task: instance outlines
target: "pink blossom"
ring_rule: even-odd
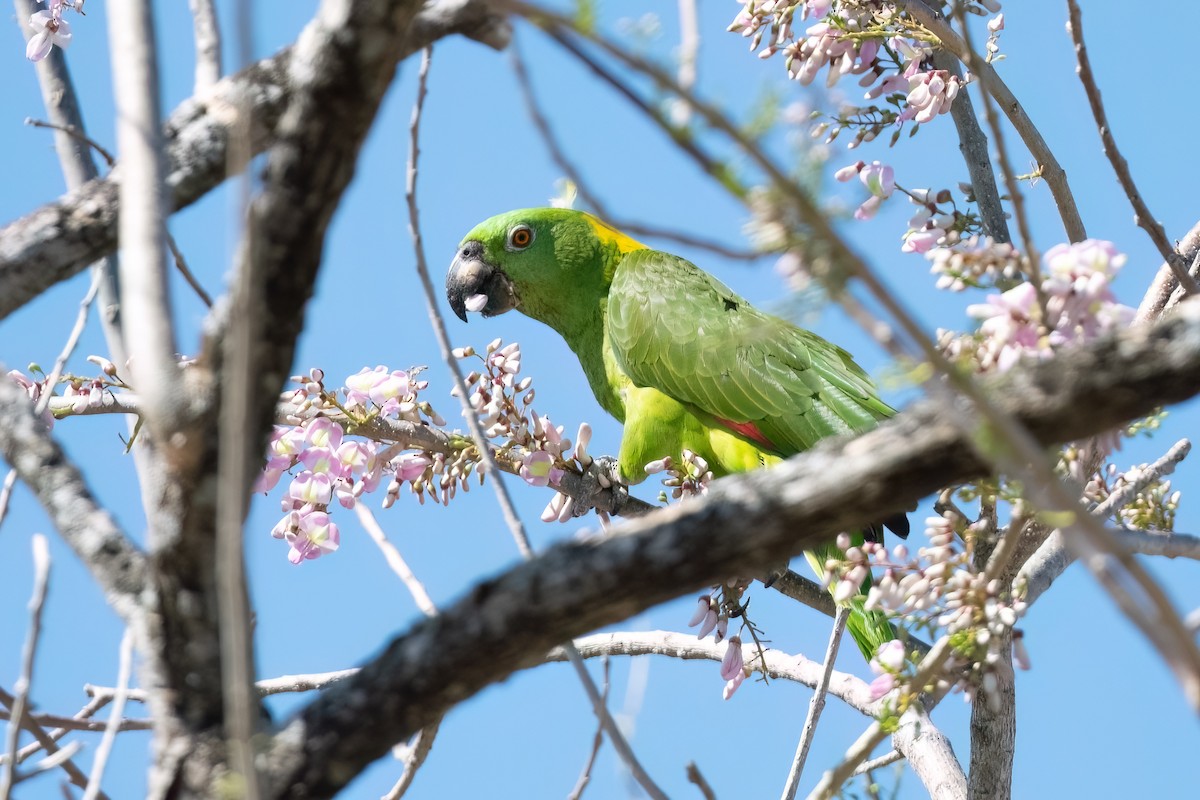
[[[865,165],[859,170],[859,178],[871,194],[878,197],[887,198],[891,196],[895,188],[894,175],[894,169],[889,165],[885,165],[878,161],[874,161]]]
[[[694,627],[704,620],[711,608],[711,595],[706,595],[699,596],[696,607],[692,616],[687,624],[687,627]]]
[[[402,482],[411,481],[421,476],[432,463],[430,459],[422,455],[413,453],[406,453],[393,460],[391,464],[398,480]]]
[[[29,39],[27,44],[26,57],[31,61],[40,61],[48,55],[54,45],[64,49],[70,44],[72,37],[69,23],[61,18],[61,8],[55,8],[52,3],[52,11],[36,11],[30,18],[29,23],[36,33]]]
[[[322,473],[303,472],[295,477],[289,487],[288,496],[297,502],[318,505],[327,505],[332,497],[332,482],[329,475]]]
[[[739,636],[733,636],[728,641],[726,651],[721,665],[720,672],[721,677],[727,681],[733,680],[736,675],[742,673],[744,665],[741,640]]]
[[[278,483],[283,474],[283,470],[277,469],[265,468],[259,475],[255,483],[252,491],[256,493],[260,492],[265,493],[270,492]]]
[[[927,123],[938,115],[949,111],[953,101],[960,87],[960,79],[944,70],[932,70],[914,75],[910,80],[907,100],[909,108],[901,115],[902,119],[913,119],[918,123]]]
[[[300,462],[310,471],[314,473],[325,474],[333,478],[337,478],[343,476],[343,464],[335,458],[334,450],[324,447],[315,447],[307,450],[301,455]]]
[[[526,456],[520,469],[520,476],[529,484],[535,486],[546,486],[552,484],[557,485],[564,473],[562,469],[554,467],[554,458],[550,453],[543,451],[534,451]]]
[[[325,417],[317,417],[308,422],[305,427],[305,442],[311,446],[335,449],[340,445],[344,432],[340,425]]]
[[[372,401],[382,408],[388,408],[389,404],[397,405],[400,398],[406,397],[412,394],[412,388],[407,372],[397,370],[380,378],[369,390],[369,396]]]
[[[337,550],[340,544],[340,535],[337,525],[331,521],[327,512],[313,511],[300,519],[299,529],[290,543],[288,558],[291,563],[298,564],[305,560],[311,560]]]

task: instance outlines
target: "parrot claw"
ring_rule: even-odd
[[[586,514],[595,507],[596,498],[604,491],[611,491],[613,496],[611,513],[618,515],[628,497],[628,489],[620,476],[617,460],[609,455],[593,459],[581,476],[581,492],[574,505],[574,516],[578,517]]]

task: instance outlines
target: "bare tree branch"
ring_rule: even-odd
[[[287,48],[217,83],[208,94],[183,102],[164,125],[167,153],[167,185],[170,192],[170,209],[176,211],[189,205],[244,168],[244,159],[230,164],[230,131],[238,128],[238,113],[249,113],[249,156],[261,153],[270,145],[290,94],[289,67],[293,48]],[[99,257],[116,249],[118,177],[113,175],[90,181],[61,198],[0,229],[0,319],[5,317],[56,283],[73,276]],[[462,33],[499,49],[507,43],[510,31],[509,23],[480,0],[435,0],[420,10],[401,45],[397,58],[406,58],[440,37]]]

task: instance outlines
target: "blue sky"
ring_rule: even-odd
[[[1088,577],[1073,567],[1023,621],[1035,669],[1019,675],[1015,796],[1176,795],[1184,784],[1176,755],[1196,739],[1195,721],[1170,673]],[[430,394],[447,418],[458,418],[428,325],[414,270],[403,197],[407,127],[417,74],[415,59],[403,65],[330,233],[322,276],[295,368],[322,367],[333,382],[366,366],[432,365]],[[437,45],[427,101],[419,192],[428,260],[439,275],[463,233],[494,212],[546,203],[559,176],[525,113],[506,55],[454,38]],[[683,767],[694,759],[721,797],[772,796],[782,788],[810,692],[781,682],[745,685],[731,702],[723,702],[716,665],[647,660],[612,662],[613,709],[632,709],[632,744],[670,796],[690,796]],[[747,213],[675,151],[659,131],[533,29],[516,26],[537,92],[555,130],[594,191],[622,218],[700,233],[740,247]],[[420,615],[349,513],[340,514],[344,543],[337,555],[294,568],[269,532],[279,513],[274,495],[256,503],[247,530],[247,557],[258,620],[258,671],[262,677],[337,669],[359,663]],[[590,748],[594,722],[574,676],[558,665],[518,674],[451,712],[410,796],[562,797],[571,789]],[[1012,2],[998,66],[1067,170],[1090,235],[1112,240],[1131,257],[1115,289],[1134,306],[1160,262],[1116,187],[1075,77],[1063,6]],[[1148,79],[1127,67],[1128,18],[1091,11],[1084,24],[1113,127],[1148,203],[1174,238],[1194,224],[1180,185],[1200,111],[1178,101],[1171,80]],[[54,572],[33,694],[38,709],[69,714],[84,704],[83,684],[115,681],[121,627],[75,556],[53,537]],[[518,557],[489,493],[474,491],[445,508],[403,500],[379,519],[438,603],[449,603],[479,578],[514,564]],[[0,175],[0,222],[14,220],[64,191],[49,134],[21,123],[44,112],[18,29],[11,21],[0,48]],[[554,333],[518,315],[449,325],[456,344],[482,346],[495,337],[522,342],[523,370],[538,386],[537,407],[571,430],[583,419],[594,425],[593,452],[616,452],[621,432],[593,401],[572,356]],[[785,102],[808,97],[784,78],[782,61],[759,62],[725,27],[738,8],[733,2],[701,3],[700,77],[703,95],[742,116],[770,89]],[[982,298],[935,292],[923,259],[898,252],[909,206],[895,200],[871,223],[845,222],[842,230],[928,328],[968,326],[964,305]],[[0,684],[10,688],[18,673],[30,591],[29,536],[53,530],[27,492],[19,488],[0,536],[7,557],[0,571]],[[126,529],[140,540],[143,529],[132,465],[123,454],[116,419],[88,418],[60,423],[57,432]],[[0,323],[0,358],[8,369],[54,362],[88,282],[81,275]],[[905,187],[953,186],[965,177],[949,118],[941,118],[891,152],[881,145],[831,156],[834,168],[861,158],[888,160]],[[236,235],[232,196],[220,190],[172,219],[172,232],[210,292],[225,285]],[[91,134],[111,147],[113,126],[104,3],[89,3],[68,55]],[[753,607],[776,648],[820,658],[829,621],[760,591]],[[193,50],[185,3],[159,3],[164,107],[171,110],[190,94]],[[692,259],[760,305],[783,307],[787,291],[766,258],[750,266],[663,244]],[[315,1],[256,3],[255,53],[266,56],[292,40],[316,7]],[[805,788],[856,738],[868,721],[832,701],[821,723]],[[122,734],[104,786],[114,798],[144,793],[147,735]],[[876,376],[887,370],[887,358],[835,308],[826,308],[804,322],[850,350]],[[1173,411],[1158,439],[1131,441],[1117,460],[1123,467],[1152,459],[1196,427],[1191,405]],[[546,491],[513,485],[520,509],[539,548],[569,535],[576,527],[537,523]],[[1027,192],[1035,234],[1042,250],[1064,239],[1044,183]],[[1200,605],[1194,563],[1151,563],[1184,610]],[[178,281],[172,286],[182,348],[194,350],[205,309]],[[607,744],[593,773],[590,797],[622,796],[633,791]],[[631,619],[617,629],[680,629],[694,602],[686,598]],[[954,696],[934,716],[966,761],[968,708]],[[399,774],[398,764],[384,759],[361,777],[346,796],[378,796]],[[678,42],[674,2],[639,4],[662,15],[662,34],[650,47],[665,60]],[[1174,481],[1185,493],[1177,528],[1194,533],[1198,517],[1187,491],[1197,473],[1186,462]],[[71,366],[87,374],[86,354],[104,352],[94,319]],[[1181,74],[1191,66],[1180,49],[1157,50],[1160,74]],[[601,18],[606,27],[632,12],[624,3],[606,3]],[[51,780],[23,787],[21,797],[58,796]],[[913,775],[899,777],[899,797],[923,796]],[[279,697],[270,706],[280,718],[307,698]],[[843,651],[840,668],[866,674],[854,648]],[[647,684],[641,701],[629,696],[631,669]],[[1012,158],[1023,172],[1030,159],[1009,136]],[[93,740],[77,761],[89,768]],[[222,20],[232,20],[233,3],[224,2]]]

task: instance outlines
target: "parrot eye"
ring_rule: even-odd
[[[507,249],[511,251],[518,251],[526,249],[534,242],[534,232],[529,226],[521,224],[511,229],[508,235]]]

